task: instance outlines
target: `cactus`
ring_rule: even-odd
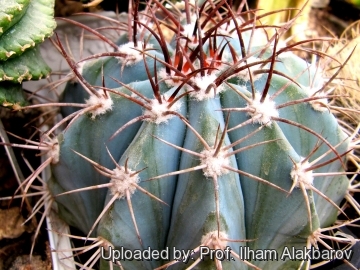
[[[38,44],[42,43],[44,39],[50,37],[56,25],[54,18],[54,0],[2,0],[0,7],[0,103],[2,106],[9,107],[16,109],[28,103],[21,86],[22,80],[37,80],[45,77],[50,74],[50,69],[41,56],[39,51]]]
[[[68,84],[63,97],[63,119],[45,133],[39,147],[48,157],[44,164],[27,179],[25,191],[29,189],[41,170],[49,164],[52,174],[46,185],[57,204],[59,215],[70,225],[82,231],[98,250],[83,267],[93,267],[100,256],[100,269],[112,269],[111,250],[135,251],[154,250],[169,255],[166,259],[144,260],[118,260],[115,264],[126,269],[183,269],[187,267],[199,269],[307,269],[311,263],[306,257],[293,259],[285,250],[302,250],[324,245],[325,250],[332,248],[322,240],[326,238],[350,245],[357,241],[344,233],[340,237],[327,236],[324,231],[339,228],[355,221],[348,217],[340,204],[344,198],[351,201],[349,190],[354,182],[347,178],[346,165],[348,159],[355,160],[351,151],[356,147],[356,131],[352,134],[339,125],[331,110],[329,87],[336,75],[326,81],[323,77],[321,62],[310,64],[292,53],[303,44],[283,45],[279,39],[292,24],[293,20],[281,27],[256,25],[256,19],[246,20],[232,10],[225,1],[206,1],[199,7],[184,0],[185,12],[180,12],[175,4],[168,9],[156,0],[152,0],[141,21],[137,8],[139,1],[134,1],[133,22],[128,33],[120,37],[118,49],[81,60],[86,64],[75,63],[67,54],[60,40],[55,41],[77,77],[77,82]],[[248,249],[261,253],[267,250],[277,254],[273,260],[255,259],[243,253]],[[163,30],[165,24],[175,35],[170,39],[166,39]],[[212,254],[220,257],[202,256],[207,250],[223,250]],[[277,30],[273,36],[266,36],[266,26]],[[166,20],[161,22],[154,13],[157,8]],[[335,224],[339,214],[344,215],[348,220]],[[325,53],[313,52],[321,57],[327,58]],[[178,257],[180,251],[185,251],[187,256]],[[223,8],[229,9],[226,14],[219,14]],[[65,125],[61,132],[56,132]]]

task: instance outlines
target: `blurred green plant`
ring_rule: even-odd
[[[38,45],[51,35],[56,25],[54,18],[54,0],[1,0],[0,3],[0,105],[17,109],[27,103],[21,84],[24,80],[37,80],[45,77],[49,75],[50,69],[41,56]]]

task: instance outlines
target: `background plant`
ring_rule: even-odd
[[[0,12],[0,102],[2,106],[17,108],[26,104],[26,98],[22,90],[21,84],[23,80],[36,80],[46,77],[50,72],[50,70],[42,58],[39,51],[38,44],[42,43],[44,39],[51,36],[55,27],[54,12],[54,0],[12,0],[10,1],[1,1]]]

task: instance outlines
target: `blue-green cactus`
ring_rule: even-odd
[[[200,9],[187,5],[187,16],[167,11],[159,2],[154,0],[154,6],[160,9],[168,20],[166,24],[175,34],[170,43],[166,42],[159,21],[148,8],[147,24],[135,22],[144,34],[134,34],[132,42],[126,43],[112,56],[98,55],[84,65],[75,87],[70,83],[63,96],[66,103],[81,102],[80,109],[64,112],[67,128],[49,142],[53,147],[48,151],[52,172],[48,187],[57,202],[60,216],[89,237],[97,239],[103,255],[114,249],[169,251],[167,259],[139,260],[121,260],[116,263],[127,269],[183,269],[187,267],[199,269],[296,269],[309,267],[309,261],[300,259],[279,258],[286,248],[302,249],[316,247],[321,237],[321,229],[333,225],[341,209],[340,204],[348,190],[349,181],[345,174],[346,156],[351,149],[351,141],[333,116],[326,92],[329,82],[323,80],[320,64],[311,65],[293,54],[290,47],[280,47],[279,40],[281,35],[291,24],[278,28],[278,32],[268,40],[262,39],[253,40],[253,36],[264,37],[264,31],[230,12],[222,17],[216,13],[225,1],[216,4],[207,0]],[[275,250],[278,257],[273,260],[257,260],[243,256],[242,247],[256,251]],[[206,248],[220,250],[227,256],[224,260],[200,256]],[[188,251],[190,255],[179,262],[176,250]],[[112,263],[102,258],[100,268],[108,269]],[[70,63],[73,69],[77,68],[75,63]],[[86,266],[92,265],[96,262],[88,262]]]

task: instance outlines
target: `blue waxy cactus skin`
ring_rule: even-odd
[[[193,172],[179,175],[178,183],[174,200],[173,213],[170,232],[168,238],[167,246],[185,250],[191,247],[197,247],[201,242],[203,236],[211,232],[218,231],[218,224],[221,230],[225,230],[229,239],[244,239],[246,236],[245,231],[243,197],[238,174],[233,172],[229,172],[220,176],[216,176],[216,184],[213,177],[205,176],[203,170],[197,170]],[[224,129],[224,120],[221,112],[216,109],[220,107],[219,96],[214,99],[199,101],[189,101],[189,120],[190,124],[201,136],[206,142],[211,149],[217,146],[216,142],[217,128]],[[195,135],[192,130],[188,129],[183,147],[198,153],[204,150],[204,146]],[[181,156],[180,166],[180,170],[198,166],[199,162],[197,158],[187,153]],[[241,269],[245,266],[236,261],[233,261],[226,264],[226,269]],[[219,199],[219,210],[214,203],[215,196],[214,185],[217,185],[216,192]],[[236,168],[236,161],[233,155],[229,165]],[[238,249],[238,243],[230,244],[232,249]],[[208,262],[204,262],[201,267],[209,267]],[[181,269],[187,266],[180,264],[176,268]],[[227,137],[224,142],[229,146],[229,141]],[[220,216],[217,217],[218,210]]]
[[[109,181],[107,177],[94,172],[91,164],[73,152],[76,151],[98,163],[111,168],[115,167],[105,147],[105,144],[97,144],[98,140],[103,140],[115,159],[119,159],[135,136],[140,126],[140,122],[127,129],[119,136],[107,143],[103,138],[108,138],[121,126],[132,120],[134,116],[141,115],[141,109],[137,104],[130,102],[127,98],[115,95],[113,98],[114,103],[112,111],[99,117],[95,121],[88,115],[84,115],[77,119],[77,124],[69,127],[60,140],[60,160],[52,169],[53,175],[61,175],[69,180],[65,182],[52,181],[48,184],[51,189],[53,185],[58,185],[64,190],[68,191],[95,185],[105,184]],[[73,201],[69,201],[69,198],[63,197],[59,197],[58,201],[64,201],[66,206],[69,203],[68,211],[72,212],[68,218],[70,222],[75,222],[74,226],[87,233],[104,207],[97,202],[105,200],[106,193],[106,189],[99,189],[91,191],[75,193],[70,197]],[[134,83],[131,85],[134,89],[138,89],[143,94],[150,97],[152,94],[151,88],[148,81]],[[128,94],[132,94],[127,90],[123,88],[118,90]],[[74,166],[83,168],[80,170],[74,170]],[[94,143],[89,145],[90,140]],[[85,217],[79,214],[85,214]]]
[[[173,176],[157,180],[144,182],[139,183],[140,187],[158,198],[161,202],[137,190],[135,194],[131,197],[132,207],[137,210],[135,214],[135,218],[142,241],[142,244],[139,243],[129,209],[129,207],[125,199],[120,199],[115,202],[113,207],[105,214],[99,226],[98,232],[100,236],[105,237],[116,246],[126,245],[130,249],[134,250],[149,246],[153,249],[162,250],[165,245],[171,218],[171,212],[177,179]],[[180,144],[183,142],[185,133],[185,125],[179,118],[171,118],[166,123],[156,124],[144,121],[136,136],[120,160],[119,164],[135,171],[148,168],[138,174],[140,179],[146,179],[171,172],[178,169],[177,163],[169,162],[169,158],[179,160],[181,151],[163,143],[154,137],[160,137],[174,144]],[[143,261],[130,267],[150,268],[158,267],[161,262],[157,261]],[[186,114],[186,105],[184,102],[179,113]],[[108,191],[107,198],[105,204],[115,195]],[[150,219],[145,221],[142,217],[149,214]],[[179,130],[176,134],[172,133],[174,129]],[[131,230],[132,234],[124,233]]]
[[[272,41],[249,48],[253,29],[249,28],[236,38],[236,30],[221,35],[211,28],[187,37],[180,28],[181,17],[177,22],[179,28],[170,44],[165,41],[157,24],[140,41],[144,43],[142,49],[131,50],[121,55],[95,59],[84,65],[79,81],[86,81],[94,87],[85,92],[82,85],[68,86],[63,96],[65,102],[84,102],[88,106],[79,110],[64,110],[64,117],[76,116],[58,138],[60,159],[52,164],[52,177],[47,184],[58,204],[59,212],[63,219],[87,235],[106,241],[104,248],[135,250],[160,250],[170,249],[168,260],[131,260],[119,261],[124,269],[183,269],[190,266],[197,269],[306,269],[310,263],[302,260],[244,260],[238,256],[239,247],[248,247],[253,250],[276,250],[279,255],[285,247],[309,248],[317,242],[319,230],[331,226],[341,210],[339,206],[348,191],[349,181],[344,173],[345,157],[351,142],[329,109],[320,70],[283,48],[278,48],[278,34]],[[223,250],[230,247],[233,260],[199,260],[199,246]],[[174,261],[173,249],[195,251],[187,263]],[[100,260],[101,269],[111,269],[111,262]],[[217,27],[223,27],[234,19],[233,14]],[[138,58],[134,63],[127,63],[131,57]],[[123,35],[121,44],[125,44]]]
[[[104,83],[107,88],[118,88],[120,84],[116,81],[121,81],[122,83],[127,84],[134,82],[134,74],[136,74],[136,82],[146,80],[148,79],[143,63],[139,62],[129,66],[127,66],[116,57],[106,57],[89,63],[85,63],[83,68],[86,72],[83,72],[84,79],[89,83],[93,85],[102,85],[102,78],[103,74],[107,74],[106,79],[104,76]],[[62,95],[63,102],[82,102],[89,97],[88,93],[83,89],[82,85],[77,82],[72,83],[68,83]],[[77,108],[71,107],[64,107],[62,109],[62,113],[65,117],[78,110]],[[154,60],[149,59],[148,66],[151,74],[154,74]],[[158,59],[162,59],[162,55],[158,53],[155,53]]]

